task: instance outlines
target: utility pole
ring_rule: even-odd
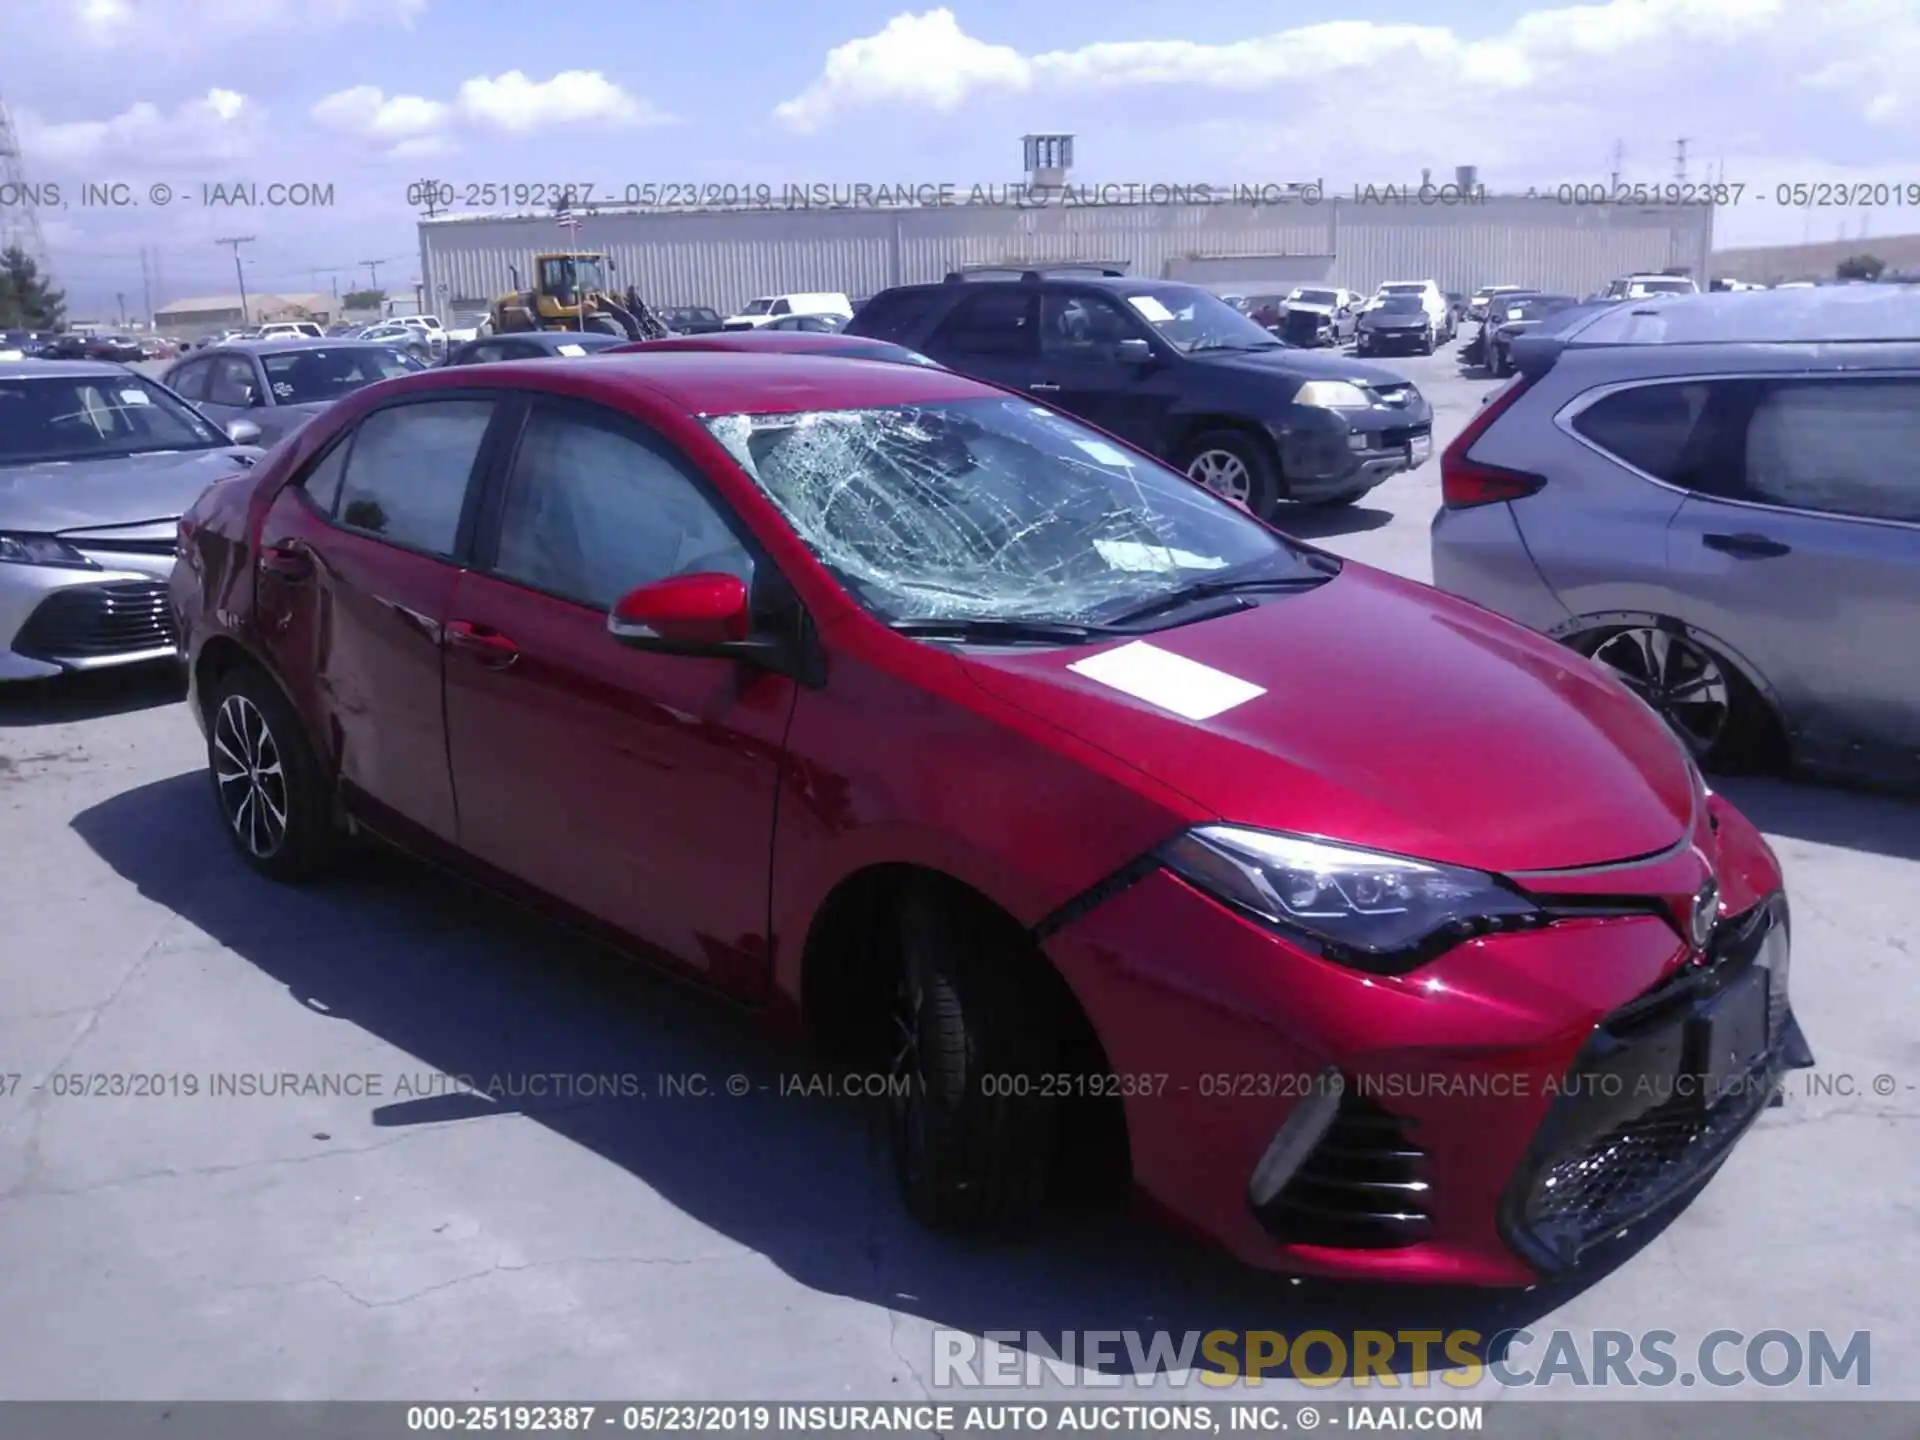
[[[255,237],[243,236],[218,239],[215,244],[230,247],[233,253],[236,275],[239,285],[239,292],[242,328],[249,328],[252,324],[249,308],[239,246],[254,242]]]
[[[118,324],[124,329],[126,323],[126,315],[125,296],[123,292],[116,292]]]
[[[1624,149],[1624,143],[1617,140],[1613,146],[1609,191],[1610,195],[1617,192],[1619,188],[1623,171]]]
[[[1676,162],[1675,177],[1676,183],[1683,187],[1687,182],[1687,155],[1688,139],[1680,138],[1676,143],[1675,164]]]
[[[37,212],[38,195],[35,187],[28,183],[14,126],[4,100],[0,100],[0,248],[18,246],[32,259],[44,278],[49,278],[50,262]]]
[[[144,317],[147,328],[150,333],[155,330],[155,318],[153,300],[153,278],[151,269],[149,248],[143,244],[141,249],[142,293]]]
[[[370,275],[370,283],[369,288],[378,292],[378,267],[387,262],[383,260],[364,260],[358,263],[367,267]]]

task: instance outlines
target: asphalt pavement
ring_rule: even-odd
[[[911,1400],[937,1389],[935,1332],[1464,1327],[1676,1333],[1683,1348],[1717,1329],[1872,1332],[1872,1398],[1920,1398],[1920,1208],[1920,806],[1785,783],[1727,784],[1780,850],[1795,903],[1795,1004],[1819,1061],[1681,1215],[1631,1235],[1577,1284],[1514,1295],[1337,1287],[1249,1272],[1125,1214],[1062,1215],[1025,1242],[960,1242],[924,1234],[906,1218],[892,1188],[880,1118],[871,1104],[780,1093],[799,1063],[720,1010],[504,905],[398,860],[371,859],[314,888],[281,889],[251,876],[230,853],[211,804],[201,738],[166,681],[126,678],[0,694],[0,1398],[565,1398]],[[1298,518],[1297,529],[1345,555],[1427,581],[1427,527],[1438,500],[1438,453],[1486,391],[1444,355],[1399,362],[1438,406],[1436,458],[1348,510]],[[1748,1385],[1735,1395],[1807,1394]],[[459,1093],[450,1076],[499,1094]]]

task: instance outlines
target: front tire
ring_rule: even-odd
[[[328,786],[297,715],[274,683],[257,669],[243,667],[228,671],[217,683],[209,705],[208,754],[212,787],[229,839],[249,866],[268,878],[285,883],[319,872],[336,856],[340,839]]]
[[[1184,446],[1176,463],[1183,472],[1217,494],[1240,503],[1261,519],[1269,517],[1279,500],[1281,487],[1274,462],[1253,436],[1229,429],[1203,433]]]
[[[997,930],[980,914],[922,888],[903,897],[896,916],[897,964],[892,1020],[891,1138],[897,1176],[907,1208],[920,1221],[935,1228],[964,1231],[1009,1230],[1032,1218],[1044,1201],[1058,1134],[1058,1098],[1041,1093],[1059,1055],[1052,1009],[1035,990],[1015,933]]]

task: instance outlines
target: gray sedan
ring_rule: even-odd
[[[114,363],[58,361],[0,364],[0,683],[174,657],[176,632],[166,596],[180,516],[209,484],[246,471],[262,452],[235,441],[160,386]]]
[[[291,434],[338,399],[368,384],[426,369],[422,363],[387,344],[331,339],[295,339],[278,341],[236,342],[199,352],[168,370],[163,381],[220,425],[243,419],[259,428],[261,444],[271,445]]]
[[[1511,342],[1519,375],[1487,404],[1442,458],[1442,507],[1431,527],[1434,583],[1554,637],[1607,666],[1662,714],[1707,768],[1758,768],[1783,759],[1812,773],[1902,788],[1920,788],[1920,647],[1913,638],[1920,593],[1920,294],[1883,286],[1663,297],[1595,308]]]

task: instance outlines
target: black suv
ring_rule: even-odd
[[[1390,476],[1423,463],[1431,453],[1431,407],[1411,383],[1383,367],[1289,346],[1208,291],[1176,282],[1132,279],[1117,274],[1058,276],[1031,270],[1011,279],[971,279],[956,273],[943,283],[896,287],[874,296],[843,332],[903,344],[959,372],[1030,395],[1169,462],[1216,491],[1267,517],[1281,500],[1318,504],[1351,504]]]

